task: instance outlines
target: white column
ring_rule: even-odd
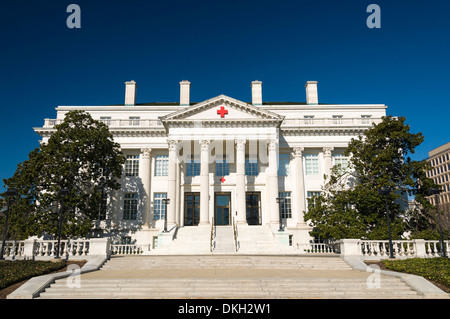
[[[268,157],[269,161],[268,170],[268,187],[269,215],[269,219],[270,223],[278,225],[280,220],[279,213],[279,205],[276,201],[276,199],[279,195],[278,186],[278,147],[279,147],[277,139],[272,139],[268,141],[268,149],[269,153]]]
[[[147,148],[145,149],[141,149],[140,168],[140,177],[142,181],[144,192],[145,192],[144,197],[144,227],[150,227],[150,217],[151,212],[150,208],[151,198],[151,148]]]
[[[325,147],[323,148],[324,164],[324,174],[327,175],[327,180],[326,178],[325,183],[328,181],[331,174],[332,164],[332,153],[334,149],[333,147]]]
[[[175,214],[176,216],[176,182],[177,160],[178,140],[168,140],[169,148],[169,152],[168,175],[168,189],[167,198],[171,199],[167,207],[167,219],[168,229],[176,223]]]
[[[303,157],[304,147],[294,147],[293,150],[294,161],[293,165],[294,169],[294,181],[295,185],[294,192],[292,197],[293,201],[294,211],[297,215],[297,226],[304,226],[305,224],[303,217],[303,212],[306,211],[306,203],[304,182],[303,161]]]
[[[209,196],[210,198],[209,189],[209,164],[210,158],[209,160],[210,146],[210,140],[200,140],[201,147],[200,166],[200,218],[199,225],[204,225],[209,224]]]
[[[175,217],[176,224],[180,225],[180,203],[181,199],[180,192],[180,176],[181,172],[180,163],[177,162],[176,169],[176,219]]]
[[[245,151],[246,139],[240,139],[235,141],[236,145],[236,195],[237,223],[242,224],[247,224],[246,215],[246,207],[245,184]]]

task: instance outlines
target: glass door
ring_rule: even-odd
[[[231,193],[215,193],[215,223],[217,226],[224,225],[230,225],[230,203]]]
[[[260,210],[260,192],[247,192],[246,195],[246,217],[248,225],[261,225]]]
[[[200,212],[200,193],[185,193],[185,203],[184,226],[197,226],[199,222]]]

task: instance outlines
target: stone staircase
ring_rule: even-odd
[[[368,273],[353,270],[339,257],[309,257],[282,255],[275,256],[237,255],[209,255],[200,256],[170,256],[166,255],[156,256],[113,257],[98,271],[81,275],[79,288],[68,288],[66,279],[58,280],[37,297],[41,299],[87,298],[91,299],[98,298],[104,299],[111,298],[155,298],[159,299],[170,298],[184,299],[189,298],[232,298],[258,299],[291,298],[420,298],[416,291],[397,278],[384,276],[380,276],[380,286],[376,288],[368,287]]]
[[[247,226],[239,225],[237,229],[238,248],[237,253],[242,254],[298,254],[298,251],[287,245],[280,243],[274,236],[271,230],[268,226]],[[179,228],[176,237],[173,241],[166,245],[155,248],[148,254],[155,255],[190,255],[207,254],[211,253],[211,226],[202,226],[190,227],[188,226]],[[225,254],[236,253],[236,243],[235,243],[233,226],[217,226],[215,229],[215,237],[213,237],[213,246],[212,253],[217,254]]]
[[[213,253],[218,254],[223,254],[232,253],[236,252],[236,246],[234,237],[234,233],[233,226],[217,226],[215,230],[214,245]]]
[[[299,252],[294,250],[293,248],[287,245],[283,244],[277,240],[269,227],[265,225],[255,226],[242,225],[238,225],[237,229],[238,231],[238,236],[239,246],[238,253],[255,254],[278,254],[282,253],[286,254],[290,253],[294,253],[298,254]]]
[[[176,239],[166,245],[158,247],[150,252],[150,254],[163,255],[178,255],[201,254],[209,254],[210,250],[211,226],[199,226],[191,227],[188,226],[184,227],[180,227],[177,232]]]

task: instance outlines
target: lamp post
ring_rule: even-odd
[[[6,239],[7,233],[8,219],[9,215],[9,211],[11,203],[11,197],[17,195],[17,191],[14,189],[8,189],[6,193],[5,194],[7,197],[8,198],[7,203],[7,209],[5,219],[4,232],[2,244],[0,254],[0,260],[4,260],[4,257],[3,257]]]
[[[168,198],[163,198],[162,201],[165,206],[164,227],[164,231],[162,232],[166,233],[168,232],[167,229],[167,206],[170,202],[170,199]]]
[[[63,211],[64,207],[63,206],[63,202],[65,197],[69,192],[69,190],[65,188],[60,190],[59,194],[61,198],[61,206],[59,220],[59,229],[58,242],[57,247],[55,260],[60,258],[59,253],[60,255],[60,251],[61,233],[62,223],[63,215]]]
[[[444,246],[443,232],[442,229],[442,222],[440,217],[439,208],[439,195],[441,191],[442,190],[435,188],[429,189],[429,195],[435,195],[436,205],[438,220],[439,221],[440,235],[441,257],[447,258],[446,254],[446,250]]]
[[[276,201],[279,205],[279,230],[277,231],[284,231],[282,225],[282,213],[281,204],[284,204],[285,198],[281,198],[279,197],[275,199],[277,200]]]
[[[393,254],[393,247],[391,234],[390,223],[389,211],[388,198],[389,193],[390,195],[391,189],[388,187],[383,187],[377,191],[381,195],[385,195],[386,207],[387,222],[388,226],[389,241],[389,245],[390,257],[388,258],[395,258]]]

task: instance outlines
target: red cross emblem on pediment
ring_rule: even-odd
[[[217,109],[217,114],[221,116],[221,118],[224,118],[226,114],[227,115],[228,114],[228,110],[226,110],[224,106],[220,106],[222,107],[218,110]]]

